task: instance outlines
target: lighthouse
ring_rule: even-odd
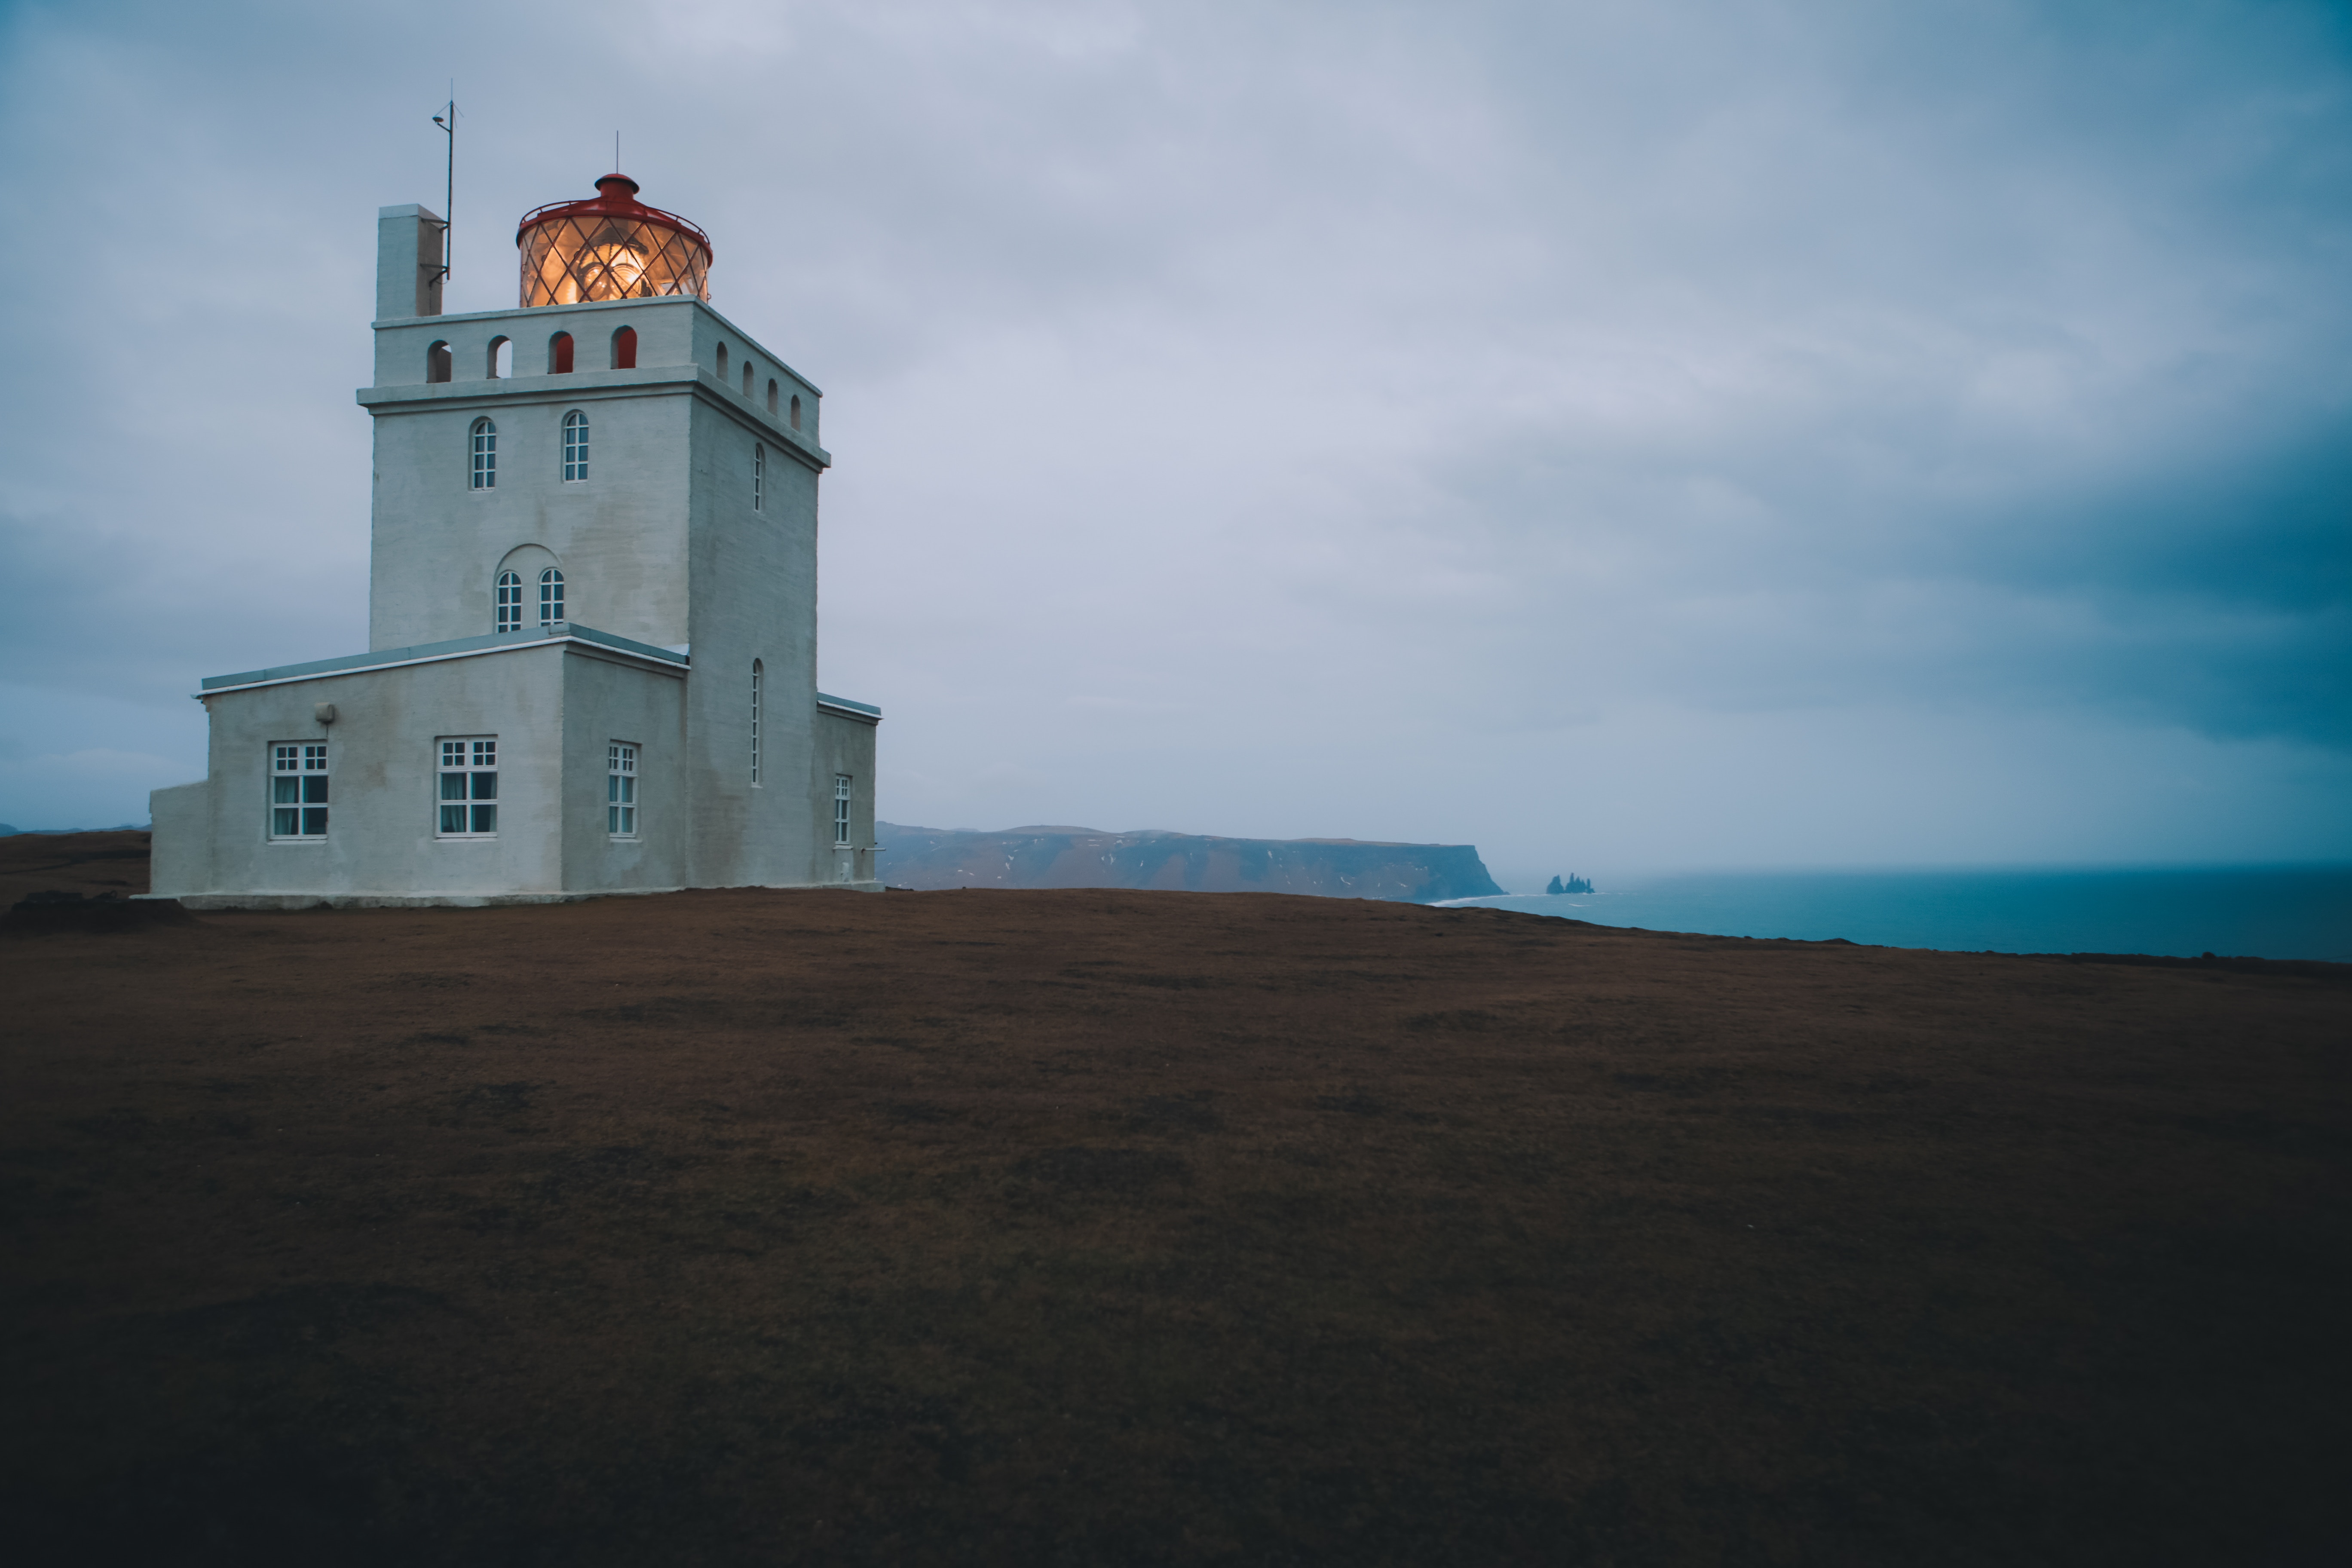
[[[819,388],[710,305],[711,238],[689,220],[640,201],[638,183],[616,173],[597,180],[595,196],[535,208],[518,223],[519,300],[513,310],[442,315],[441,217],[415,205],[379,211],[373,383],[356,394],[374,429],[367,652],[204,679],[197,695],[210,715],[207,777],[154,794],[154,892],[201,908],[514,902],[715,886],[876,888],[873,832],[876,707],[817,690],[818,485],[825,468]]]

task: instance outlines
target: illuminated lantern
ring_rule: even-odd
[[[523,216],[516,241],[520,256],[520,306],[527,308],[634,298],[690,296],[708,300],[708,273],[713,255],[709,239],[699,228],[678,216],[636,202],[637,182],[614,173],[598,180],[596,198],[541,206]]]

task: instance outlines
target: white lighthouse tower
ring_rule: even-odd
[[[636,201],[637,183],[612,174],[592,199],[536,209],[520,223],[520,300],[512,310],[440,315],[439,217],[417,205],[380,213],[374,383],[357,395],[375,423],[368,653],[204,679],[211,732],[207,779],[154,793],[154,892],[200,907],[507,902],[692,887],[828,885],[872,889],[876,708],[816,691],[818,480],[830,459],[819,443],[819,390],[709,305],[711,241],[692,223]]]

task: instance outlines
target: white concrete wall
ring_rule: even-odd
[[[839,882],[846,862],[851,884],[871,889],[887,881],[888,866],[877,864],[875,823],[876,808],[875,782],[877,721],[850,716],[835,709],[817,709],[809,793],[817,808],[813,832],[817,852],[813,858],[811,881]],[[845,854],[835,847],[832,816],[835,775],[848,773],[853,779],[851,850]]]
[[[593,386],[579,377],[541,377],[476,386],[509,389],[498,396],[437,399],[382,408],[375,418],[374,520],[372,537],[369,647],[380,648],[488,635],[494,631],[494,580],[500,562],[520,547],[538,545],[559,560],[566,577],[567,618],[635,640],[669,647],[688,640],[688,504],[693,479],[692,395]],[[562,422],[576,407],[591,421],[589,478],[571,484],[562,480]],[[483,491],[470,488],[470,426],[485,415],[498,426],[498,485]],[[535,573],[526,583],[526,623],[537,624]]]
[[[206,891],[213,888],[214,825],[210,803],[210,780],[151,791],[151,893],[170,897]]]
[[[434,342],[446,343],[452,357],[452,389],[488,380],[491,345],[502,338],[513,343],[509,379],[517,381],[550,374],[550,345],[556,332],[570,332],[574,340],[573,376],[612,374],[613,338],[623,325],[638,333],[637,369],[656,373],[701,368],[714,390],[723,384],[732,401],[766,421],[765,386],[772,377],[780,384],[773,425],[787,437],[813,450],[821,449],[821,392],[812,383],[707,304],[681,296],[413,318],[404,315],[375,323],[373,389],[422,386],[428,383],[427,354]],[[747,398],[742,389],[742,369],[747,354],[754,368],[753,389]],[[796,394],[802,400],[802,424],[795,429],[790,424],[790,399]],[[728,350],[726,375],[719,374],[719,349]]]
[[[694,669],[689,683],[689,765],[699,822],[694,871],[696,885],[794,885],[807,880],[804,812],[782,781],[803,773],[812,742],[817,634],[817,473],[729,404],[698,398],[694,416],[695,482],[690,500],[689,572]],[[756,790],[750,780],[750,683],[754,658],[763,664],[763,782]],[[755,446],[767,449],[761,507],[752,507],[751,468]]]
[[[543,643],[499,655],[332,676],[213,695],[209,806],[214,850],[211,890],[271,893],[464,894],[558,891],[562,882],[559,850],[562,644]],[[496,734],[499,744],[499,831],[494,840],[437,838],[436,741],[441,736]],[[273,842],[268,834],[269,744],[320,740],[330,743],[330,831],[322,842]],[[322,726],[313,713],[322,701],[335,705],[336,721]]]
[[[567,890],[634,890],[688,887],[689,849],[696,830],[685,782],[686,694],[689,680],[647,672],[641,667],[575,650],[563,663],[562,884]],[[614,741],[638,745],[638,834],[635,841],[613,838],[607,825],[608,745]]]

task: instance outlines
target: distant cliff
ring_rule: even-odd
[[[1341,839],[1263,840],[1202,837],[1156,831],[1116,833],[1075,826],[1025,826],[997,832],[958,831],[877,823],[879,876],[888,885],[923,889],[961,888],[1120,888],[1202,891],[1262,891],[1420,902],[1501,893],[1473,846],[1377,843]]]

